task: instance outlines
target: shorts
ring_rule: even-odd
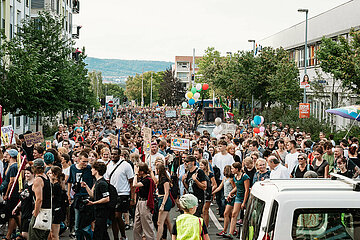
[[[24,217],[26,218],[21,218],[21,229],[20,227],[21,232],[28,232],[31,219],[31,218],[32,217],[28,218]]]
[[[115,211],[118,212],[125,213],[129,211],[130,207],[130,195],[119,195],[118,197],[118,201],[116,207],[115,206]]]
[[[52,224],[59,224],[64,221],[65,218],[62,211],[61,212],[61,208],[57,209],[59,210],[53,210],[53,220]]]
[[[243,199],[238,197],[237,195],[235,198],[235,203],[243,203]]]
[[[5,211],[6,219],[13,218],[14,218],[19,215],[19,211],[16,212],[15,215],[12,215],[12,211],[17,205],[19,201],[19,198],[13,196],[10,200],[7,201],[5,207]]]
[[[172,207],[172,202],[170,196],[168,196],[167,200],[164,206],[164,211],[170,211]],[[164,197],[159,197],[158,200],[158,208],[160,209]]]
[[[232,206],[233,207],[235,202],[235,198],[232,198],[229,203],[229,201],[226,201],[226,205]]]

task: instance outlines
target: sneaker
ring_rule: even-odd
[[[125,230],[129,230],[131,227],[129,224],[125,224]]]
[[[229,239],[233,239],[234,237],[232,234],[228,233],[229,234],[224,234],[223,237]]]
[[[238,220],[236,224],[239,225],[243,225],[243,220],[241,219],[239,220]]]
[[[225,218],[222,217],[218,218],[218,220],[219,222],[223,222],[225,220],[223,219]]]
[[[223,236],[228,233],[224,232],[226,231],[222,231],[218,233],[215,234],[218,236]]]

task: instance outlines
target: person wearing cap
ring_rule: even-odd
[[[18,212],[13,216],[12,211],[16,206],[20,198],[18,184],[16,181],[16,177],[18,170],[17,161],[18,151],[14,149],[5,150],[10,156],[7,168],[5,172],[4,179],[3,183],[2,183],[0,188],[2,192],[4,192],[3,198],[6,202],[5,210],[6,218],[9,219],[8,226],[8,230],[6,235],[3,239],[10,239],[11,235],[16,228],[16,224],[20,222],[20,217]],[[14,188],[12,192],[10,190],[15,183]]]
[[[34,228],[34,224],[37,217],[41,209],[51,209],[51,186],[50,179],[46,176],[45,172],[45,162],[41,159],[36,159],[33,163],[33,167],[32,167],[35,177],[32,188],[35,196],[35,203],[34,208],[33,215],[30,222],[29,229],[29,240],[47,240],[50,232],[50,230],[41,230]]]
[[[194,239],[192,240],[202,239],[209,240],[208,230],[202,218],[197,217],[193,215],[197,211],[198,205],[198,199],[192,194],[185,194],[180,198],[179,203],[180,207],[185,212],[177,217],[172,230],[172,240],[181,239],[188,239],[186,240]]]
[[[270,179],[289,179],[290,177],[289,173],[287,168],[281,164],[280,165],[280,161],[274,156],[270,156],[269,158],[268,156],[268,164],[271,170],[270,177]]]

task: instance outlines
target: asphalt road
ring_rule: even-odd
[[[223,226],[223,222],[220,222],[216,219],[218,218],[216,207],[217,209],[217,204],[213,204],[210,209],[210,220],[208,230],[210,238],[211,239],[225,239],[216,235],[216,233],[220,232],[221,231]],[[176,207],[171,209],[170,216],[171,221],[175,221],[176,217],[181,213],[177,212],[176,211]],[[133,238],[133,229],[131,228],[131,229],[126,231],[126,233],[128,240],[132,240]],[[73,239],[69,237],[69,232],[67,231],[59,238],[64,240],[68,240]],[[108,231],[109,233],[110,239],[113,239],[111,227]],[[171,238],[170,234],[168,233],[167,239],[170,240]]]

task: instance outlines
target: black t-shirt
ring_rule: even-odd
[[[62,203],[62,189],[60,183],[56,182],[58,183],[53,184],[52,191],[52,197],[53,195],[52,204],[52,208],[53,210],[61,207]]]
[[[244,166],[245,172],[249,177],[250,179],[250,186],[252,185],[254,176],[256,172],[256,168],[255,167],[251,170],[250,171],[245,167]]]
[[[314,168],[309,164],[307,164],[307,167],[306,165],[303,171],[301,171],[301,170],[299,166],[300,165],[296,165],[293,170],[291,174],[294,178],[303,178],[305,173],[308,171],[314,171]]]
[[[158,187],[158,193],[159,195],[163,195],[165,194],[164,185],[166,182],[169,182],[168,178],[164,177],[163,178],[159,180]]]
[[[196,173],[197,173],[197,180],[200,182],[206,181],[206,177],[204,171],[198,168],[197,168],[192,172],[188,172],[187,175],[186,182],[188,186],[188,192],[194,195],[198,198],[199,201],[204,201],[205,195],[204,196],[205,191],[199,188],[195,181],[192,179],[192,175]]]
[[[241,160],[239,156],[235,154],[234,156],[233,154],[234,161],[236,162],[240,162],[241,164]]]
[[[32,217],[32,213],[34,208],[34,200],[33,202],[34,197],[34,193],[32,190],[32,184],[30,185],[27,184],[29,183],[25,183],[24,189],[20,195],[21,203],[21,217],[25,219],[29,219]]]
[[[351,160],[354,164],[360,168],[360,159],[356,157],[352,158],[354,157],[348,159]]]
[[[144,185],[143,186],[139,188],[138,197],[147,199],[148,197],[150,185],[150,180],[148,176],[147,177],[141,178],[139,182],[140,182]]]
[[[103,198],[105,198],[109,196],[109,186],[105,179],[103,177],[101,178],[95,182],[94,193],[94,201],[97,201]],[[104,204],[97,204],[93,205],[95,206],[96,213],[101,209],[107,209],[107,203],[102,203]]]
[[[203,220],[202,229],[202,235],[208,234],[208,231],[204,221]],[[172,232],[172,235],[177,235],[176,221],[174,221]]]
[[[15,178],[17,174],[18,170],[17,163],[14,163],[10,166],[9,166],[8,170],[5,176],[7,183],[10,183],[10,178]],[[16,182],[16,184],[12,193],[11,197],[14,198],[18,199],[19,197],[19,193],[18,182]]]

